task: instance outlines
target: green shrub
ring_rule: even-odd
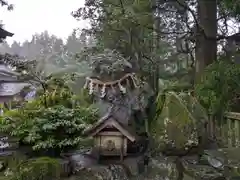
[[[26,136],[23,140],[31,144],[34,144],[33,147],[34,150],[55,148],[59,149],[66,150],[73,148],[81,144],[84,140],[82,136],[82,132],[88,125],[92,123],[97,119],[96,112],[90,108],[80,107],[73,109],[66,108],[62,106],[56,106],[51,108],[45,109],[40,116],[33,118],[34,125],[29,132],[28,136]]]
[[[46,83],[46,87],[45,91],[41,90],[38,97],[33,101],[25,103],[24,106],[17,110],[12,110],[5,113],[0,122],[0,132],[8,133],[12,136],[19,138],[24,144],[31,145],[33,150],[42,152],[43,151],[50,152],[56,155],[60,153],[76,147],[80,145],[86,145],[86,141],[82,136],[82,130],[86,128],[90,124],[97,120],[97,110],[90,107],[90,99],[84,92],[79,96],[74,95],[64,83],[64,81],[55,78]]]
[[[195,91],[198,98],[203,106],[207,109],[209,113],[216,114],[222,113],[229,110],[239,111],[240,110],[238,106],[240,94],[240,65],[231,63],[224,61],[219,61],[207,67],[203,75],[200,83],[196,85]]]
[[[64,152],[68,150],[76,147],[80,145],[87,140],[82,136],[82,131],[90,124],[97,120],[97,112],[95,109],[84,107],[79,106],[73,109],[67,108],[60,105],[49,108],[42,108],[38,110],[25,112],[25,115],[23,115],[24,111],[23,112],[19,112],[20,116],[15,118],[15,116],[7,117],[1,120],[1,125],[0,129],[5,132],[9,132],[12,136],[19,137],[24,143],[32,145],[33,150],[37,151],[42,150],[46,151],[51,150],[58,154],[62,151]]]
[[[46,157],[42,157],[40,158],[28,160],[19,164],[16,168],[10,169],[11,173],[5,173],[5,176],[8,177],[9,180],[59,180],[60,178],[61,170],[61,166],[59,162],[55,159],[50,158]]]

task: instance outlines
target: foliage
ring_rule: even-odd
[[[169,56],[173,55],[173,47],[164,39],[160,35],[157,31],[161,32],[161,25],[157,26],[155,31],[155,20],[161,23],[160,18],[155,17],[156,14],[152,8],[153,4],[149,1],[142,0],[138,1],[132,0],[128,1],[124,0],[120,1],[116,0],[112,1],[95,1],[87,0],[84,7],[80,8],[72,14],[76,18],[88,20],[91,24],[90,28],[85,31],[97,39],[97,46],[92,50],[103,52],[104,49],[108,49],[115,50],[121,54],[132,66],[133,71],[137,72],[140,76],[146,78],[153,90],[158,91],[158,79],[161,71],[162,74],[169,73],[165,66],[170,66],[170,70],[175,69],[172,65],[175,60],[168,61]]]
[[[13,4],[9,4],[6,0],[0,0],[0,5],[2,6],[6,6],[9,11],[12,10],[13,10]]]
[[[79,145],[83,145],[84,141],[82,134],[82,130],[86,128],[88,125],[93,123],[97,118],[97,110],[90,107],[89,99],[86,98],[86,93],[82,92],[83,97],[77,96],[73,96],[73,94],[63,80],[55,78],[51,78],[47,83],[45,92],[41,91],[38,92],[39,96],[33,101],[25,103],[24,106],[17,110],[8,111],[2,118],[0,130],[8,133],[13,136],[20,138],[21,141],[32,146],[33,150],[40,151],[38,150],[54,151],[55,154],[58,154],[62,151],[66,151]]]
[[[47,150],[52,149],[65,151],[76,146],[81,145],[81,142],[85,142],[82,136],[82,131],[95,121],[97,118],[96,111],[93,109],[79,106],[73,109],[67,108],[63,106],[56,106],[49,108],[41,108],[38,110],[31,110],[33,111],[26,110],[15,114],[10,117],[8,112],[7,115],[1,123],[1,130],[6,132],[10,132],[11,136],[19,137],[24,143],[32,145],[33,150]]]
[[[158,146],[155,148],[159,148],[165,152],[169,150],[169,154],[171,150],[175,149],[179,150],[179,154],[182,150],[186,150],[193,146],[198,145],[198,137],[202,136],[204,130],[203,126],[208,117],[206,112],[204,108],[200,105],[196,98],[187,93],[177,93],[170,91],[160,92],[156,100],[157,107],[155,114],[155,119],[152,123],[150,127],[152,135],[157,142]]]
[[[75,85],[75,80],[79,77],[74,74],[66,74],[59,76],[54,76],[52,75],[45,77],[43,82],[41,82],[41,86],[37,89],[37,96],[36,100],[32,102],[28,102],[25,107],[26,108],[28,107],[33,108],[33,107],[37,108],[42,106],[49,107],[53,106],[57,104],[61,104],[65,106],[70,108],[75,106],[75,103],[79,103],[80,102],[86,105],[92,104],[91,103],[91,98],[82,88],[78,89],[74,94],[73,90],[74,90],[72,86]]]
[[[60,163],[56,160],[51,158],[45,157],[40,157],[42,158],[32,159],[28,160],[18,164],[15,168],[10,169],[11,172],[12,173],[5,176],[10,180],[41,180],[45,179],[58,180],[60,179],[61,168]]]
[[[210,2],[198,0],[194,1],[187,0],[169,1],[122,0],[100,0],[94,1],[90,0],[86,0],[84,6],[73,13],[74,18],[88,20],[90,27],[85,31],[98,40],[98,46],[102,49],[106,48],[115,49],[122,54],[125,58],[129,58],[129,62],[145,77],[156,92],[158,91],[158,77],[171,79],[173,75],[175,78],[188,77],[193,85],[194,75],[198,76],[198,72],[201,73],[204,67],[216,59],[216,48],[220,43],[224,48],[219,52],[223,54],[228,45],[227,41],[236,41],[239,45],[239,37],[238,28],[234,25],[239,23],[239,1],[229,0],[212,1]],[[213,44],[210,49],[206,49],[205,39],[207,42],[214,37],[216,43]],[[203,19],[208,13],[213,12],[212,18]],[[202,41],[197,40],[201,35],[205,37],[210,35]],[[196,49],[202,49],[203,53],[194,53]],[[196,12],[200,6],[203,11]],[[195,69],[201,68],[200,70],[194,73]],[[197,64],[200,68],[194,68]],[[235,37],[230,36],[236,33]],[[210,54],[215,55],[210,58]],[[213,31],[212,35],[208,34]]]
[[[196,90],[195,88],[196,95],[205,108],[207,108],[209,113],[216,114],[220,113],[221,114],[227,111],[239,111],[238,105],[239,101],[240,83],[240,65],[224,61],[220,61],[208,66],[203,75],[200,83],[196,85]]]
[[[87,60],[92,70],[92,76],[97,76],[97,77],[102,79],[103,80],[107,78],[109,79],[107,80],[115,80],[121,78],[126,73],[130,72],[133,68],[131,63],[118,52],[115,50],[105,49],[101,52],[97,51],[93,51],[89,54],[89,48],[87,51],[83,51],[81,54],[81,59],[83,59]]]
[[[31,41],[26,41],[21,44],[17,42],[15,42],[11,45],[5,42],[1,45],[0,49],[1,57],[1,61],[9,65],[15,69],[19,73],[21,73],[20,79],[23,81],[27,81],[36,86],[42,86],[47,78],[53,75],[58,77],[62,76],[66,73],[76,73],[82,76],[75,80],[73,84],[75,89],[75,92],[83,86],[83,80],[89,71],[88,63],[85,61],[79,63],[75,57],[74,54],[83,50],[85,46],[92,44],[92,38],[89,38],[80,31],[75,32],[69,36],[65,44],[62,39],[50,34],[46,31],[39,34],[34,34]]]
[[[58,104],[62,104],[67,107],[71,107],[72,105],[72,99],[73,94],[70,88],[67,84],[67,79],[65,78],[51,77],[51,76],[46,78],[44,83],[42,84],[42,88],[37,91],[37,95],[38,94],[40,98],[39,99],[43,105],[44,104],[47,107],[54,106],[52,105]]]
[[[237,18],[239,21],[240,17],[240,2],[237,0],[238,1],[230,0],[223,0],[219,1],[219,7],[223,9],[219,9],[221,10],[225,10],[228,11],[230,17],[231,16]]]
[[[90,20],[91,25],[91,29],[87,29],[90,33],[97,37],[99,43],[103,43],[105,48],[117,49],[120,53],[125,55],[125,57],[133,57],[136,52],[137,54],[140,49],[139,43],[144,46],[144,42],[147,43],[151,43],[143,40],[147,40],[149,34],[145,32],[152,32],[146,28],[144,30],[141,26],[147,25],[151,25],[152,20],[153,22],[150,2],[142,0],[138,1],[132,1],[134,0],[126,1],[104,1],[102,4],[102,1],[95,1],[87,0],[85,3],[85,7],[78,9],[73,15],[77,18],[85,19]],[[139,33],[139,29],[141,29],[142,33]],[[132,43],[130,43],[132,37],[133,39]]]
[[[33,119],[34,125],[31,129],[28,135],[23,139],[30,144],[34,144],[33,147],[34,150],[45,149],[49,149],[53,148],[56,149],[60,149],[65,152],[69,148],[76,147],[81,144],[84,140],[82,136],[82,131],[95,121],[96,121],[96,116],[95,111],[89,108],[79,107],[75,109],[70,109],[62,107],[64,106],[55,107],[46,109],[40,113],[43,114]]]

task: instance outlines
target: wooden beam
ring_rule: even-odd
[[[122,163],[123,159],[124,155],[123,156],[124,146],[124,136],[122,136],[121,140],[122,138],[122,140],[120,152],[120,160]]]
[[[225,117],[230,119],[239,120],[240,122],[240,113],[234,112],[226,112],[224,115]]]
[[[95,136],[102,130],[106,127],[108,126],[112,126],[116,128],[118,130],[131,141],[134,142],[136,139],[136,137],[129,132],[120,125],[116,120],[112,119],[110,120],[105,122],[96,129],[95,130],[95,131],[88,135],[91,136],[93,136],[91,137]]]
[[[118,131],[102,131],[104,132],[99,132],[98,135],[109,136],[122,136],[122,133]]]

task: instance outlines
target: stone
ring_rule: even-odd
[[[183,167],[184,171],[184,176],[189,178],[190,180],[190,177],[194,179],[195,180],[225,180],[225,178],[224,174],[218,171],[214,168],[210,166],[205,165],[193,164],[191,162],[187,162],[189,161],[183,159],[182,162]]]
[[[137,176],[142,173],[144,172],[144,161],[143,163],[144,159],[143,159],[144,157],[143,156],[140,156],[136,157],[126,157],[123,162],[124,168],[125,166],[131,175],[132,176]]]
[[[108,166],[106,165],[96,165],[88,168],[82,169],[77,172],[75,176],[77,176],[81,177],[81,179],[87,180],[91,179],[92,180],[128,180],[128,176],[126,174],[125,169],[120,165],[116,165],[112,164]]]
[[[231,177],[235,177],[240,176],[240,158],[239,154],[240,148],[222,148],[224,149],[210,150],[205,150],[202,159],[204,159],[208,164],[209,165],[223,172],[225,176],[226,177],[230,178]]]
[[[83,169],[86,169],[91,167],[97,165],[97,160],[85,154],[74,154],[69,157],[70,164],[73,170],[73,172],[77,172]]]
[[[67,177],[72,173],[71,170],[70,165],[70,161],[66,159],[58,159],[59,162],[61,167],[61,176],[63,177]]]
[[[125,167],[123,165],[119,164],[110,164],[106,165],[100,164],[98,160],[92,157],[91,154],[83,153],[76,153],[68,156],[73,173],[77,178],[77,176],[81,177],[81,180],[84,179],[88,180],[89,179],[95,180],[99,179],[108,180],[127,180],[128,178]]]
[[[98,180],[102,179],[107,180],[111,180],[111,174],[110,170],[106,167],[105,166],[95,165],[97,166],[93,166],[89,168],[79,170],[76,174],[76,175],[81,177],[81,179],[86,180],[90,179],[94,180]]]
[[[176,158],[174,157],[169,157],[159,156],[161,157],[156,157],[150,160],[149,165],[147,168],[147,171],[144,179],[158,180],[178,180],[180,176],[180,174],[178,170],[178,168],[175,162],[176,162]]]

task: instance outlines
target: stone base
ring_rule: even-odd
[[[64,177],[68,177],[71,173],[71,169],[69,160],[65,159],[58,159],[59,162],[61,167],[61,176]]]
[[[144,172],[145,170],[144,160],[147,161],[144,158],[144,155],[134,156],[128,156],[123,159],[123,161],[120,160],[120,157],[100,157],[99,159],[94,158],[91,153],[87,153],[83,154],[79,153],[75,153],[68,157],[70,161],[71,166],[73,170],[73,173],[77,174],[80,172],[88,170],[100,173],[100,174],[104,174],[106,175],[108,173],[102,173],[102,171],[107,171],[105,170],[110,169],[110,171],[115,171],[116,168],[118,172],[119,171],[122,171],[122,174],[126,174],[128,176],[136,176]]]
[[[142,156],[134,157],[126,157],[123,162],[123,164],[129,171],[129,172],[132,176],[136,176],[145,172],[144,156],[143,154]]]
[[[126,169],[127,173],[131,176],[135,176],[140,174],[144,172],[145,170],[144,159],[144,155],[141,155],[137,156],[128,156],[124,157],[123,161],[121,161],[119,157],[104,157],[100,158],[99,164],[106,165],[116,164],[117,165],[121,165]]]

